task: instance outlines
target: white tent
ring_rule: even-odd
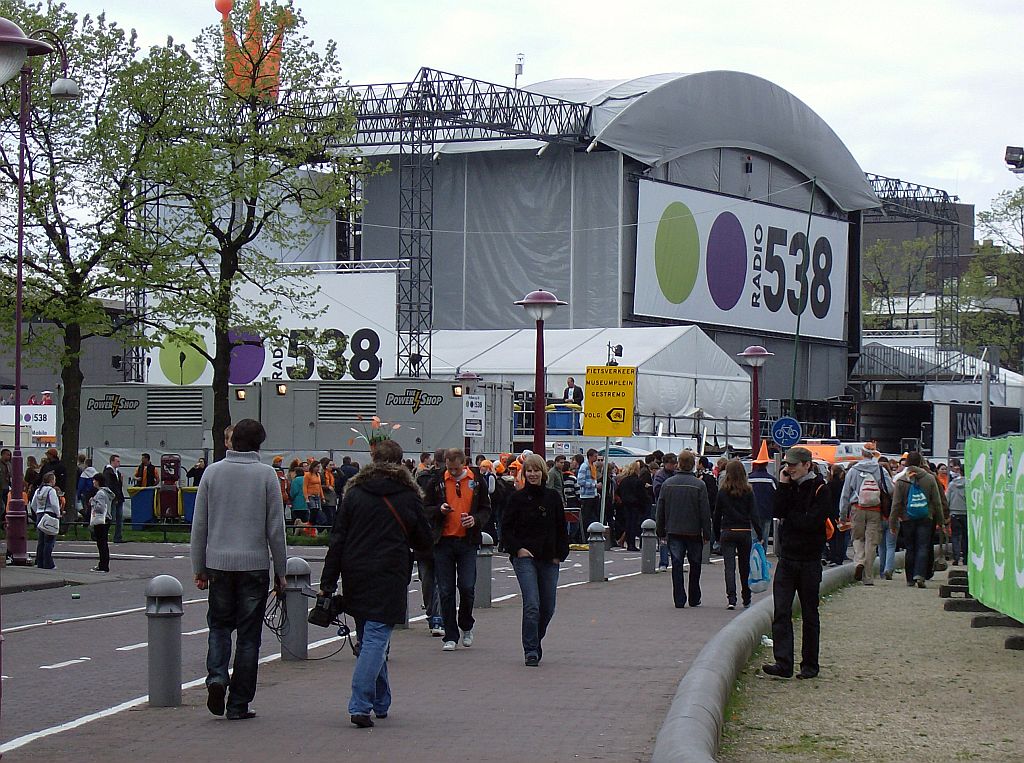
[[[699,408],[706,419],[750,420],[750,375],[696,326],[667,326],[650,328],[551,329],[545,331],[545,362],[547,369],[547,392],[557,397],[565,386],[566,377],[572,376],[583,387],[587,365],[602,365],[607,361],[609,344],[623,346],[620,364],[638,367],[636,413],[643,416],[693,416]],[[534,328],[524,329],[465,331],[454,330],[434,332],[432,339],[432,374],[435,378],[472,371],[489,381],[514,383],[516,390],[533,391],[536,335]]]

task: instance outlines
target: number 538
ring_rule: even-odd
[[[375,331],[365,328],[358,330],[350,337],[339,329],[330,328],[319,332],[311,329],[294,329],[289,332],[288,350],[287,355],[297,361],[285,370],[291,380],[306,380],[311,379],[315,370],[322,380],[340,380],[347,374],[356,380],[372,380],[379,374],[382,362],[378,354],[381,340]]]

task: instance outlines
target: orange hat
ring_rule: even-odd
[[[495,471],[497,475],[505,474],[504,473],[506,470],[505,464],[499,460],[495,466]]]
[[[278,455],[273,458],[273,464],[275,465],[283,463],[283,456]]]

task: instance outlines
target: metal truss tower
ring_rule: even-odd
[[[864,211],[863,221],[867,223],[897,223],[909,221],[930,223],[935,226],[934,257],[934,273],[937,281],[935,315],[937,335],[937,350],[960,350],[959,302],[959,285],[960,223],[954,199],[945,191],[874,174],[867,173],[867,177],[883,207]]]
[[[408,265],[399,272],[397,291],[398,329],[398,374],[416,377],[431,375],[433,179],[434,151],[445,143],[478,142],[520,138],[577,146],[586,143],[590,106],[482,81],[423,67],[409,82],[351,86],[336,90],[293,90],[282,93],[280,107],[313,122],[355,109],[356,133],[352,140],[340,141],[333,149],[369,148],[390,149],[399,160],[400,210],[399,258]]]

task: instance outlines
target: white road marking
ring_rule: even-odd
[[[67,618],[50,621],[45,621],[23,625],[5,629],[1,632],[5,634],[23,631],[35,628],[62,624],[115,617],[145,611],[145,607],[134,608],[90,615]],[[183,601],[183,605],[206,602],[207,598],[200,598]]]
[[[116,648],[115,651],[119,651],[123,652],[132,651],[138,649],[144,648],[148,646],[148,642],[142,642],[134,644]]]
[[[148,695],[132,699],[114,706],[83,716],[77,719],[18,737],[0,746],[0,754],[14,750],[41,739],[78,728],[94,721],[102,719],[139,706],[149,701]],[[307,645],[310,650],[334,643],[343,638],[339,636],[333,636]],[[182,691],[205,684],[205,676],[182,684]],[[281,659],[282,654],[278,653],[260,659],[258,664],[264,664]],[[566,588],[584,584],[589,581],[579,581],[558,586],[558,588]],[[409,623],[425,620],[426,614],[409,619]],[[84,619],[93,619],[99,616],[89,616],[85,618],[72,618],[62,622]],[[190,600],[183,603],[193,603],[202,600]],[[36,626],[21,626],[18,630]],[[502,597],[491,601],[501,601]],[[129,611],[140,611],[141,608]],[[109,614],[100,616],[114,616]]]
[[[193,635],[197,635],[209,632],[209,627],[186,632],[182,634],[188,636]]]
[[[96,552],[57,551],[53,553],[54,558],[64,558],[77,556],[88,557],[96,557]],[[111,553],[110,559],[142,559],[149,560],[159,558],[154,555],[124,554],[126,553]]]
[[[641,570],[636,572],[628,573],[619,575],[611,576],[607,579],[610,581],[634,576],[642,574]]]
[[[520,594],[512,593],[495,598],[491,599],[492,603],[495,603],[515,598]]]
[[[40,669],[48,670],[57,669],[80,663],[90,661],[91,657],[83,657],[50,665],[40,666]]]

